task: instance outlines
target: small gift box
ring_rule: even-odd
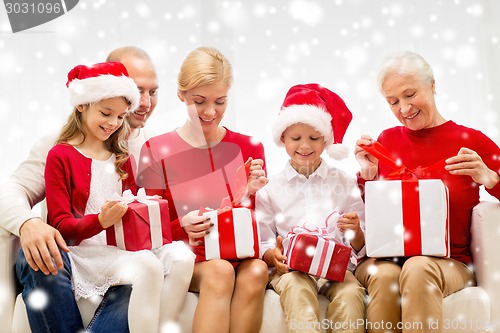
[[[334,281],[343,282],[350,259],[351,253],[351,248],[336,241],[327,229],[315,228],[311,228],[296,226],[288,234],[283,243],[288,266],[292,269],[310,274],[314,276],[328,279]]]
[[[449,256],[448,201],[448,194],[447,189],[441,180],[417,180],[413,181],[387,180],[385,181],[374,181],[365,183],[365,193],[366,245],[367,255],[371,257],[388,257],[424,255],[444,257]]]
[[[411,170],[391,159],[387,150],[379,142],[375,142],[370,146],[361,147],[384,163],[396,170],[387,176],[383,180],[366,182],[365,187],[365,217],[366,229],[365,238],[367,255],[371,257],[395,257],[402,256],[406,257],[424,255],[443,257],[449,256],[449,231],[448,190],[442,181],[438,179],[418,179],[430,177],[444,167],[444,161],[440,161],[428,167]]]
[[[205,260],[217,259],[236,260],[248,258],[257,258],[259,255],[259,247],[260,239],[259,232],[254,213],[251,209],[245,208],[227,208],[211,211],[205,211],[203,215],[209,217],[214,226],[210,229],[210,233],[204,237],[205,251]]]
[[[115,246],[128,251],[137,251],[145,249],[155,249],[160,247],[165,244],[171,243],[172,239],[171,232],[169,214],[168,201],[151,196],[146,195],[144,189],[140,188],[136,197],[128,190],[123,193],[123,197],[116,197],[112,199],[128,204],[128,210],[119,222],[106,229],[107,244]]]

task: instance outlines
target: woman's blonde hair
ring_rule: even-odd
[[[232,66],[226,57],[217,49],[210,47],[199,47],[188,54],[182,64],[180,70],[178,77],[178,90],[182,93],[197,87],[220,81],[226,83],[230,87],[233,79]]]
[[[115,166],[116,171],[122,180],[127,178],[128,175],[121,167],[129,157],[128,151],[128,147],[126,139],[130,131],[128,123],[125,119],[122,124],[105,142],[106,147],[110,152],[114,153],[116,157]],[[77,107],[75,107],[61,131],[56,141],[56,144],[61,143],[68,143],[68,141],[80,135],[83,137],[79,145],[85,141],[85,136],[82,119],[83,112],[80,112]],[[131,104],[127,99],[123,97],[127,104]],[[84,105],[87,109],[90,105],[90,104]]]

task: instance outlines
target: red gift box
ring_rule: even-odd
[[[115,246],[128,251],[137,251],[145,249],[155,249],[172,242],[169,213],[168,201],[145,195],[144,191],[140,191],[138,197],[125,194],[119,201],[128,203],[128,210],[119,222],[106,229],[107,244]]]
[[[259,249],[260,237],[258,228],[253,210],[246,208],[227,208],[218,210],[204,212],[203,215],[210,217],[211,221],[214,225],[210,230],[210,233],[204,237],[205,251],[205,256],[206,260],[216,259],[237,260],[248,258],[259,258]]]
[[[334,281],[343,282],[350,259],[351,253],[351,248],[337,242],[327,234],[310,233],[310,231],[305,231],[295,226],[284,241],[285,251],[288,265],[291,269],[307,273],[317,277],[325,278]]]

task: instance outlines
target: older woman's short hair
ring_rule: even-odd
[[[422,80],[431,84],[434,82],[434,76],[432,68],[426,60],[420,55],[411,51],[404,51],[390,54],[384,59],[379,69],[377,80],[379,88],[381,88],[384,81],[389,74],[396,74],[404,76],[410,75],[414,75],[421,78]]]

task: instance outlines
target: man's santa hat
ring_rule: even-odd
[[[307,84],[292,86],[287,93],[278,117],[273,126],[272,132],[275,143],[280,146],[284,146],[281,138],[284,131],[290,126],[297,123],[303,123],[313,127],[324,136],[327,152],[330,157],[339,160],[348,156],[348,148],[341,144],[343,137],[352,118],[352,114],[343,101],[337,94],[318,84]]]
[[[107,62],[95,64],[91,66],[79,65],[73,68],[68,74],[68,80],[66,84],[70,93],[70,103],[73,107],[97,102],[104,99],[115,97],[125,97],[131,104],[128,111],[133,111],[138,107],[140,99],[140,94],[134,80],[130,78],[124,65],[120,62]]]

